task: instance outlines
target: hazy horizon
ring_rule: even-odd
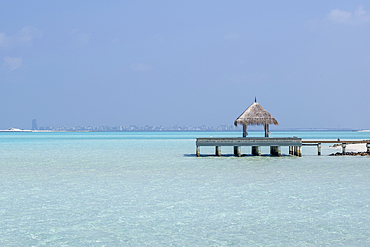
[[[370,4],[365,1],[323,1],[298,2],[289,0],[276,2],[222,1],[111,1],[107,2],[75,1],[52,2],[46,1],[4,1],[0,3],[0,61],[0,112],[1,116],[0,129],[17,128],[30,129],[32,119],[37,119],[40,126],[124,126],[133,125],[172,126],[177,125],[206,126],[232,125],[234,121],[255,99],[280,122],[279,128],[336,128],[369,129],[370,116],[367,112],[370,71]]]

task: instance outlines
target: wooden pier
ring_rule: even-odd
[[[200,146],[215,146],[215,156],[221,156],[221,146],[234,146],[234,155],[240,157],[241,157],[241,146],[250,146],[252,155],[257,156],[261,156],[261,146],[270,146],[270,156],[281,156],[281,146],[289,146],[289,155],[292,155],[302,157],[302,146],[317,146],[318,155],[321,155],[321,144],[340,144],[342,148],[342,153],[345,154],[346,144],[366,144],[367,149],[367,153],[370,153],[370,140],[339,140],[335,141],[329,140],[302,140],[302,138],[292,137],[278,137],[274,138],[268,137],[252,137],[248,138],[244,137],[239,137],[234,138],[230,137],[211,137],[207,138],[196,138],[196,154],[199,158],[200,154]]]
[[[370,153],[370,140],[339,140],[335,141],[327,140],[317,140],[319,141],[313,140],[305,140],[307,141],[302,141],[302,145],[305,146],[317,146],[318,150],[318,155],[321,155],[321,144],[340,144],[342,148],[342,154],[345,154],[346,152],[346,146],[349,144],[366,144],[367,152],[368,153]]]
[[[234,155],[240,157],[241,155],[241,146],[252,146],[252,155],[259,156],[261,155],[261,146],[270,146],[270,154],[273,156],[281,156],[281,146],[289,146],[289,154],[297,156],[302,156],[302,138],[292,137],[287,138],[283,137],[272,138],[268,137],[252,137],[248,138],[244,137],[237,138],[219,137],[220,138],[212,137],[207,138],[197,138],[196,143],[196,154],[199,158],[200,154],[200,146],[215,146],[215,156],[221,156],[221,146],[234,146]]]
[[[234,155],[240,157],[241,155],[241,146],[250,146],[252,155],[257,156],[261,156],[261,146],[270,146],[270,156],[281,156],[281,146],[289,146],[289,155],[302,157],[302,146],[317,146],[318,155],[321,155],[321,146],[323,143],[338,144],[342,145],[342,153],[339,155],[347,155],[345,149],[347,144],[366,143],[367,151],[366,153],[360,153],[370,156],[370,140],[342,140],[338,139],[337,141],[325,140],[308,140],[302,141],[302,138],[295,137],[280,137],[270,138],[269,124],[279,125],[277,120],[259,104],[255,97],[255,102],[250,105],[234,122],[235,127],[239,124],[243,125],[243,137],[220,137],[198,138],[196,140],[196,155],[200,157],[200,146],[215,146],[215,156],[221,156],[221,146],[234,146]],[[247,130],[247,125],[264,125],[265,137],[245,137],[248,135]]]

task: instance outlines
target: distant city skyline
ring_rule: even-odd
[[[239,131],[243,131],[241,126],[228,125],[210,126],[203,125],[199,126],[180,125],[168,126],[155,126],[147,125],[143,126],[131,125],[125,126],[121,125],[107,126],[74,126],[70,127],[64,126],[50,126],[46,125],[46,126],[33,127],[29,128],[21,128],[14,126],[8,128],[0,129],[0,131],[5,130],[11,130],[46,131],[87,131],[108,132],[131,131]],[[365,129],[341,128],[280,128],[277,126],[273,126],[269,130],[273,132],[276,131],[344,131],[361,130]],[[263,126],[248,126],[248,131],[258,131],[263,132]]]
[[[141,126],[134,125],[124,126],[120,125],[110,126],[82,126],[68,127],[64,126],[60,127],[50,126],[38,126],[37,119],[33,119],[31,125],[31,130],[52,131],[241,131],[243,127],[239,126],[231,125],[207,126],[205,125],[197,126],[187,126],[189,125],[181,126],[177,125],[171,126],[153,126],[149,125]],[[256,126],[250,125],[248,127],[248,131],[263,131],[263,126]],[[272,126],[271,130],[277,131],[280,129]],[[315,130],[315,127],[310,129],[304,129],[307,130]],[[297,130],[304,130],[301,128],[294,128]],[[328,128],[324,128],[326,129],[321,130],[328,130]],[[347,129],[341,129],[344,130],[349,130]]]
[[[30,129],[34,130],[38,130],[39,128],[38,129],[37,119],[33,119],[32,122],[32,128]]]

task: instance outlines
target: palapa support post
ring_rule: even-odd
[[[302,146],[298,146],[298,156],[301,157],[302,157]]]
[[[241,147],[239,146],[234,146],[234,155],[240,157],[241,157]]]
[[[269,137],[269,124],[264,124],[265,136],[265,137]]]
[[[289,146],[289,155],[293,155],[294,154],[293,150],[293,146]]]
[[[319,143],[317,144],[318,152],[318,156],[322,155],[321,154],[321,143]]]
[[[247,130],[247,125],[245,124],[243,124],[243,137],[246,137],[248,135]]]
[[[261,150],[259,146],[252,146],[252,155],[257,156],[261,156]]]
[[[346,143],[342,143],[342,154],[345,155]]]
[[[270,146],[270,152],[271,156],[276,156],[280,157],[281,155],[281,147],[279,146]]]
[[[221,147],[220,146],[216,146],[215,149],[215,155],[217,156],[221,156]]]
[[[198,145],[196,148],[196,156],[199,157],[200,157],[200,149]]]

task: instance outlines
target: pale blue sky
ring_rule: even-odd
[[[210,125],[231,124],[254,100],[254,96],[280,123],[280,128],[349,128],[370,129],[369,99],[370,57],[370,1],[208,1],[0,1],[0,129],[13,127],[30,128],[32,118],[38,119],[39,125],[63,126],[140,125]]]

